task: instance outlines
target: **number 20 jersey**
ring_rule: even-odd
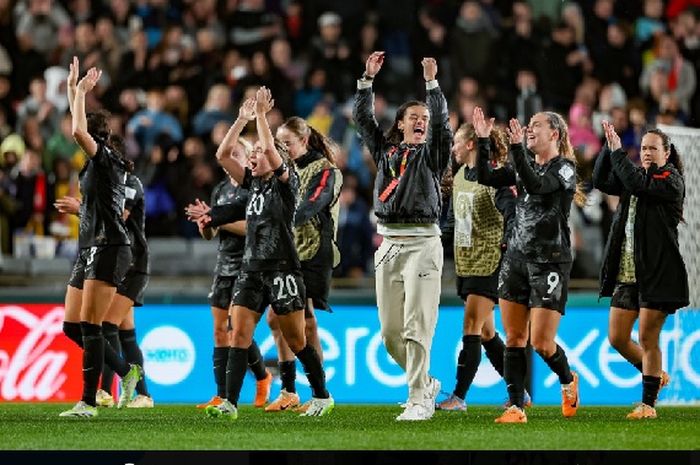
[[[296,251],[293,233],[293,224],[299,180],[297,173],[290,167],[288,182],[282,182],[275,176],[265,179],[253,176],[250,170],[246,169],[242,187],[248,189],[249,193],[246,209],[247,228],[242,267],[244,271],[260,271],[300,269],[299,257]]]

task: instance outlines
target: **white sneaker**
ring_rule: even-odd
[[[144,395],[139,394],[125,406],[128,408],[154,408],[154,402],[152,398]]]
[[[432,411],[427,407],[426,403],[408,403],[404,411],[398,416],[396,418],[397,421],[419,421],[428,420],[433,417],[434,411],[434,402]]]
[[[441,386],[441,382],[437,379],[433,377],[430,377],[425,393],[425,400],[426,406],[431,413],[431,417],[435,412],[435,408],[438,396],[440,392]]]
[[[109,408],[114,406],[114,400],[111,394],[99,388],[96,393],[96,405],[99,407],[107,407]]]
[[[312,398],[309,405],[308,409],[303,413],[299,416],[323,416],[329,414],[333,410],[334,406],[334,399],[331,397],[329,397],[324,399],[320,398]]]

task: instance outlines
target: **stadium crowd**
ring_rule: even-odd
[[[597,277],[614,201],[591,187],[592,166],[605,138],[600,121],[612,121],[627,152],[637,163],[640,141],[648,125],[660,123],[700,127],[700,96],[695,87],[700,57],[700,0],[464,0],[318,0],[312,1],[276,0],[64,0],[0,0],[0,227],[2,254],[12,254],[13,237],[48,235],[62,241],[78,238],[78,218],[54,210],[54,199],[78,193],[78,176],[86,158],[73,139],[65,89],[69,61],[76,55],[85,69],[95,65],[104,71],[97,88],[88,97],[87,107],[110,110],[112,131],[123,135],[146,194],[146,235],[198,237],[197,227],[185,218],[184,207],[196,198],[207,199],[223,175],[214,155],[239,109],[237,104],[254,95],[259,86],[267,86],[275,97],[275,108],[267,115],[273,132],[288,117],[297,115],[341,146],[336,160],[345,180],[340,197],[339,244],[343,258],[337,276],[364,276],[378,241],[370,208],[374,166],[360,141],[351,114],[355,84],[372,50],[386,51],[386,67],[374,82],[376,118],[387,130],[396,106],[411,96],[423,97],[420,58],[434,56],[441,67],[440,85],[448,99],[452,129],[471,120],[474,106],[480,106],[502,123],[514,115],[524,124],[540,109],[551,109],[566,115],[589,200],[584,207],[575,206],[571,216],[576,258],[571,277]]]

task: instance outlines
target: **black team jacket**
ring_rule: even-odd
[[[607,194],[620,196],[620,201],[614,215],[605,250],[600,276],[600,297],[612,296],[618,275],[631,195],[638,197],[634,229],[634,259],[637,284],[642,300],[655,303],[672,304],[681,309],[689,304],[688,278],[684,262],[679,249],[678,236],[678,224],[682,219],[683,205],[685,194],[684,178],[672,163],[668,163],[662,167],[652,164],[648,170],[635,166],[621,149],[611,152],[605,145],[595,163],[593,174],[593,186]]]
[[[438,86],[427,91],[426,99],[430,114],[427,141],[423,144],[394,144],[388,141],[379,127],[374,116],[372,88],[358,89],[355,98],[353,115],[360,136],[370,152],[377,167],[377,172],[374,190],[374,209],[379,223],[386,224],[396,223],[417,224],[438,223],[440,217],[442,204],[440,185],[440,179],[449,161],[452,141],[451,129],[449,125],[447,103],[443,94]],[[405,153],[406,155],[405,170],[393,192],[383,202],[381,195],[400,171],[400,166]]]

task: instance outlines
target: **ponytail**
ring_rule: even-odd
[[[574,150],[570,140],[568,126],[564,118],[558,113],[550,111],[546,111],[543,113],[547,116],[551,129],[555,129],[559,131],[559,136],[558,151],[560,155],[572,161],[577,169],[578,165]],[[574,196],[574,201],[579,207],[583,207],[587,203],[587,198],[583,188],[582,182],[577,172],[577,177],[576,188]]]
[[[335,154],[339,151],[337,144],[329,138],[320,133],[303,119],[297,116],[294,116],[287,119],[280,127],[288,130],[301,139],[307,138],[307,144],[310,149],[320,152],[329,162],[335,166]]]

